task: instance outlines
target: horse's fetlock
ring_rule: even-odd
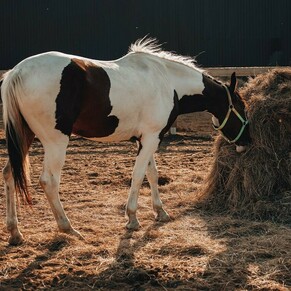
[[[17,227],[17,221],[16,221],[12,219],[7,219],[6,223],[7,227],[7,229],[9,232],[14,231]]]
[[[160,222],[169,222],[171,219],[168,213],[162,208],[160,208],[157,212],[156,220]]]
[[[153,208],[154,212],[159,213],[162,209],[163,211],[163,207],[162,204],[153,204]]]
[[[16,232],[11,234],[11,235],[8,242],[9,242],[10,245],[15,246],[19,245],[23,243],[23,235],[18,231]]]
[[[136,214],[136,209],[130,208],[128,205],[126,208],[126,213],[128,217],[133,216],[137,215]]]
[[[141,227],[139,222],[137,218],[135,217],[129,217],[129,220],[127,224],[126,223],[126,228],[130,230],[137,230]]]

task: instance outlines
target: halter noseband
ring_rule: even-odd
[[[213,123],[213,128],[218,131],[219,131],[226,141],[230,143],[235,143],[241,136],[245,128],[249,121],[248,120],[243,118],[240,114],[234,107],[229,90],[225,85],[222,85],[226,90],[228,98],[229,104],[229,108],[225,118],[220,126],[215,126]],[[228,122],[231,112],[233,112],[239,119],[242,123],[242,126],[237,136],[232,140],[228,139],[223,133],[222,130]]]

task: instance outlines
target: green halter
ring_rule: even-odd
[[[246,121],[234,107],[229,90],[224,84],[223,86],[226,90],[228,98],[229,104],[229,108],[225,118],[220,126],[215,126],[213,123],[213,128],[218,131],[220,132],[220,133],[224,138],[224,139],[230,143],[235,143],[241,136],[245,128],[248,123],[248,122],[247,118]],[[232,140],[228,139],[223,133],[222,130],[227,123],[229,119],[231,112],[233,112],[239,119],[242,123],[242,126],[237,136]]]

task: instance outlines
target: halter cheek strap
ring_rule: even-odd
[[[222,136],[230,143],[235,143],[241,136],[244,131],[247,124],[248,124],[248,120],[243,118],[240,114],[234,107],[229,90],[224,84],[223,86],[227,93],[229,105],[228,111],[225,118],[220,126],[215,126],[213,123],[213,128],[218,131],[219,131]],[[237,136],[232,140],[228,139],[223,133],[222,130],[228,122],[231,112],[233,112],[239,119],[242,123],[242,126]]]

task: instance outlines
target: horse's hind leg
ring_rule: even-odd
[[[56,143],[55,142],[45,143],[43,144],[45,152],[44,158],[43,171],[40,178],[40,183],[46,195],[60,231],[63,232],[75,235],[81,238],[82,237],[79,232],[72,228],[71,224],[65,213],[59,197],[59,190],[61,171],[65,160],[66,150],[68,143],[68,138],[64,136],[63,138]]]
[[[158,173],[156,165],[153,154],[149,161],[146,175],[148,180],[150,184],[151,189],[152,201],[153,209],[156,214],[156,220],[163,222],[166,222],[170,220],[170,218],[168,214],[163,208],[162,202],[160,198],[160,195],[158,189]]]
[[[18,223],[16,207],[15,194],[15,189],[14,180],[12,174],[11,166],[9,160],[3,170],[4,186],[6,197],[6,202],[7,210],[6,208],[7,215],[6,217],[7,229],[10,233],[9,244],[13,245],[17,245],[22,243],[23,241],[23,237],[21,233],[18,228]]]

